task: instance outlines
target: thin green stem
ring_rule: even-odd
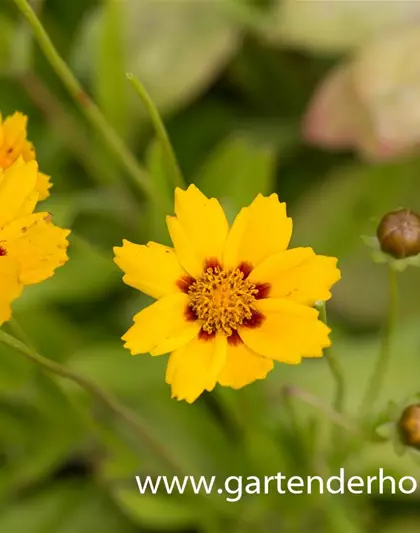
[[[328,405],[324,403],[316,397],[305,391],[296,387],[289,386],[284,388],[284,397],[288,398],[292,397],[296,398],[320,411],[332,422],[336,425],[354,434],[362,433],[362,430],[356,424],[341,413],[332,408]]]
[[[326,359],[331,373],[334,379],[336,387],[335,397],[334,402],[334,407],[336,411],[340,413],[344,411],[345,395],[345,381],[344,372],[339,360],[335,357],[334,353],[331,348],[327,348],[324,353]],[[326,306],[324,302],[319,308],[320,317],[323,322],[327,325],[327,317]]]
[[[127,78],[142,101],[147,110],[154,127],[156,134],[162,145],[166,153],[172,179],[174,186],[184,187],[185,183],[172,145],[168,134],[159,112],[153,101],[145,88],[135,76],[131,73],[127,73]]]
[[[282,390],[282,399],[290,420],[290,422],[296,437],[301,438],[302,436],[302,429],[299,420],[298,414],[295,406],[292,400],[296,396],[294,387],[285,385]]]
[[[383,333],[379,354],[378,358],[369,382],[361,405],[362,413],[365,414],[371,411],[380,394],[382,388],[389,368],[389,364],[392,350],[392,340],[394,333],[397,320],[398,308],[398,296],[397,273],[393,267],[389,264],[388,269],[389,297],[388,315]]]
[[[77,384],[90,395],[98,400],[116,416],[133,429],[141,441],[143,442],[174,471],[178,471],[182,470],[157,440],[154,439],[149,433],[135,413],[119,402],[119,400],[104,390],[94,382],[63,365],[42,356],[25,344],[2,330],[0,330],[0,342],[8,346],[18,352],[22,355],[48,372],[69,380]]]
[[[63,59],[59,54],[36,14],[29,4],[27,0],[13,0],[16,5],[26,19],[32,29],[33,34],[49,63],[66,88],[70,95],[78,104],[93,127],[99,132],[107,146],[116,156],[132,182],[136,186],[150,199],[160,204],[162,200],[157,189],[153,185],[145,169],[143,169],[123,141],[108,122],[98,107],[87,94],[73,74]]]
[[[13,317],[8,321],[7,325],[9,329],[13,336],[23,343],[30,349],[34,351],[36,350],[33,344],[19,322]]]
[[[118,449],[122,453],[127,453],[127,448],[122,442],[121,438],[102,424],[98,423],[93,417],[90,417],[86,410],[80,408],[79,404],[71,399],[68,399],[74,409],[88,427],[90,427],[97,436],[99,440],[113,450]],[[36,351],[32,342],[18,321],[13,317],[7,322],[7,326],[14,336],[21,341],[32,351]],[[51,371],[51,376],[49,373],[45,373],[46,378],[48,378],[50,386],[55,389],[53,390],[65,398],[64,392],[55,380]],[[40,367],[39,372],[45,371],[44,367]]]
[[[375,428],[366,428],[360,425],[354,420],[342,413],[337,411],[315,396],[306,391],[294,386],[288,386],[283,388],[283,398],[295,398],[321,412],[337,427],[345,430],[352,434],[366,438],[373,442],[384,442],[383,438],[376,434]]]

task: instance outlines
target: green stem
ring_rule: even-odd
[[[335,410],[340,413],[344,411],[345,393],[345,383],[344,372],[341,365],[339,361],[335,356],[333,351],[329,348],[324,351],[325,357],[327,361],[330,371],[334,379],[336,386],[334,405]],[[327,325],[327,318],[326,305],[327,304],[323,303],[319,310],[321,320]]]
[[[375,428],[371,427],[366,428],[360,425],[355,421],[344,414],[335,410],[323,402],[318,398],[306,391],[294,386],[288,386],[283,388],[283,398],[295,398],[323,413],[337,428],[341,428],[354,435],[362,437],[372,442],[384,442],[385,439],[376,434]]]
[[[317,398],[306,391],[293,386],[288,386],[284,388],[283,394],[285,398],[294,397],[322,412],[328,419],[336,425],[354,434],[359,434],[363,432],[356,424],[341,413],[335,410]]]
[[[145,88],[132,73],[127,73],[127,78],[142,101],[148,112],[151,120],[155,129],[156,134],[162,145],[167,155],[170,171],[174,185],[180,187],[184,187],[185,183],[172,145],[166,129],[158,110]]]
[[[56,49],[36,14],[29,4],[27,0],[13,0],[16,5],[28,22],[39,45],[49,63],[66,88],[70,95],[78,104],[91,124],[101,135],[106,144],[119,160],[133,184],[151,199],[157,203],[161,203],[161,199],[157,189],[153,185],[146,172],[139,164],[136,159],[106,119],[98,107],[86,93]]]
[[[388,371],[391,353],[392,344],[392,340],[394,333],[397,319],[398,307],[398,296],[397,275],[395,270],[390,264],[388,267],[389,297],[388,315],[383,333],[379,355],[368,385],[361,407],[363,415],[371,411],[380,394],[382,388]]]
[[[17,318],[12,317],[7,323],[9,329],[13,336],[26,345],[30,350],[35,351],[36,350],[33,344],[30,340],[28,336],[20,324],[16,319]]]
[[[168,454],[165,448],[149,434],[147,430],[134,412],[122,404],[118,400],[95,383],[65,366],[44,357],[14,337],[0,329],[0,342],[8,346],[18,352],[22,355],[48,372],[69,380],[77,384],[90,395],[101,402],[105,406],[115,415],[134,430],[142,442],[143,442],[173,470],[178,472],[182,470]]]

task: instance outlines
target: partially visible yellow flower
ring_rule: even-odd
[[[0,114],[0,169],[8,168],[21,156],[25,162],[36,160],[36,153],[33,144],[27,140],[27,117],[18,111],[4,120]],[[52,186],[49,176],[40,172],[39,171],[36,184],[36,189],[39,194],[39,200],[43,200],[49,196],[49,190]]]
[[[34,213],[39,194],[37,191],[38,167],[35,161],[25,163],[21,157],[5,171],[0,171],[0,325],[11,317],[11,304],[21,293],[24,286],[38,283],[47,279],[53,275],[56,268],[64,264],[68,259],[66,250],[68,246],[67,236],[70,232],[54,225],[50,214],[45,212]]]
[[[237,389],[266,376],[273,367],[273,361],[298,365],[303,357],[321,357],[323,349],[330,345],[329,330],[318,318],[318,312],[313,307],[316,301],[330,299],[330,287],[341,277],[334,258],[316,255],[311,248],[287,249],[292,234],[292,220],[286,216],[286,204],[280,203],[276,194],[266,197],[259,194],[250,206],[241,210],[230,229],[221,205],[215,198],[208,199],[193,184],[185,191],[177,189],[175,195],[175,216],[168,216],[167,221],[174,248],[150,242],[146,245],[137,245],[124,240],[122,247],[115,248],[115,262],[125,273],[124,282],[158,300],[134,316],[134,324],[122,338],[133,355],[149,353],[154,356],[171,352],[165,378],[172,388],[172,397],[192,402],[205,390],[212,390],[217,383]]]

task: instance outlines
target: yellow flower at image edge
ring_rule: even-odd
[[[265,377],[273,367],[273,361],[298,365],[303,357],[322,357],[323,348],[330,346],[329,329],[318,318],[318,312],[313,307],[316,301],[330,299],[330,287],[341,278],[334,258],[316,255],[310,247],[287,250],[292,232],[292,220],[286,216],[286,204],[280,203],[276,194],[266,197],[258,195],[250,206],[242,209],[230,229],[222,207],[216,199],[208,199],[193,184],[185,191],[177,189],[175,195],[175,216],[167,216],[167,224],[174,248],[151,242],[146,245],[137,245],[124,240],[122,247],[115,248],[115,262],[125,273],[124,282],[158,300],[134,316],[134,324],[122,338],[133,355],[149,353],[154,356],[170,353],[165,379],[172,387],[172,397],[192,402],[205,390],[212,390],[216,384],[238,388]]]
[[[50,214],[45,212],[33,213],[39,196],[37,191],[38,167],[35,161],[25,163],[21,157],[6,170],[0,172],[0,325],[11,317],[11,304],[21,293],[24,286],[39,283],[51,277],[56,269],[67,261],[67,252],[68,242],[66,238],[70,232],[57,227],[52,223]]]
[[[3,120],[0,114],[0,169],[7,169],[21,157],[27,162],[32,161],[36,159],[36,153],[32,143],[27,140],[27,117],[19,112],[17,112]],[[36,189],[39,194],[39,200],[43,200],[49,196],[49,190],[52,186],[49,176],[38,171],[36,183]]]

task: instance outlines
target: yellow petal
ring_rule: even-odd
[[[292,232],[292,220],[286,216],[286,203],[280,203],[276,194],[266,197],[259,194],[249,207],[242,209],[236,218],[229,233],[224,253],[224,266],[234,268],[244,262],[254,267],[271,255],[285,250],[289,243]]]
[[[150,241],[147,245],[137,245],[123,239],[123,246],[114,248],[115,256],[114,261],[125,274],[122,280],[127,284],[155,298],[159,298],[165,295],[179,291],[176,283],[186,275],[185,271],[181,268],[173,249]]]
[[[318,300],[327,301],[331,296],[330,289],[341,277],[340,271],[336,268],[337,258],[316,255],[311,248],[296,248],[270,256],[261,263],[251,272],[249,279],[256,283],[269,283],[270,287],[269,296],[273,298],[286,298],[304,304],[312,306]]]
[[[188,343],[191,339],[197,335],[201,325],[196,321],[188,321],[185,314],[188,302],[188,295],[179,292],[164,297],[144,309],[134,317],[134,324],[122,338],[125,342],[125,347],[129,349],[132,355],[151,353],[151,355],[162,355],[178,348],[183,345]]]
[[[28,119],[27,116],[20,112],[16,112],[9,116],[2,123],[4,134],[3,142],[8,142],[9,144],[13,144],[22,138],[26,139],[27,127],[27,123]]]
[[[209,199],[197,189],[194,185],[190,185],[186,191],[177,188],[175,192],[175,217],[168,217],[168,227],[176,252],[183,267],[193,276],[198,276],[202,271],[206,259],[222,259],[222,253],[228,232],[228,223],[222,207],[217,200],[213,198]]]
[[[22,151],[21,154],[23,158],[26,162],[36,159],[36,154],[35,149],[33,143],[32,143],[27,140],[26,140],[23,145]]]
[[[202,274],[203,270],[203,260],[196,255],[195,251],[192,247],[187,235],[177,218],[173,216],[167,216],[166,221],[169,233],[175,249],[178,258],[183,268],[192,276],[196,278]]]
[[[2,172],[0,176],[0,228],[13,219],[21,213],[22,209],[27,203],[29,198],[32,197],[35,191],[38,169],[37,163],[33,161],[24,164],[23,159],[19,158],[12,166]]]
[[[52,186],[52,184],[49,176],[41,172],[38,172],[38,176],[36,186],[36,190],[39,194],[39,200],[41,201],[45,199],[50,196],[49,190]]]
[[[51,216],[47,213],[38,213],[19,218],[9,224],[0,231],[0,238],[1,246],[5,248],[8,256],[18,261],[20,271],[19,276],[20,282],[25,285],[38,283],[47,279],[53,275],[56,268],[64,264],[68,259],[66,250],[68,246],[67,236],[70,232],[54,225],[51,220]]]
[[[37,204],[39,200],[39,193],[35,191],[29,195],[23,204],[21,208],[17,217],[24,217],[33,213]]]
[[[315,309],[287,300],[270,298],[258,301],[258,310],[265,316],[260,326],[254,327],[242,327],[239,331],[240,337],[249,348],[259,354],[284,363],[295,364],[299,363],[302,357],[321,357],[323,349],[331,344],[328,336],[330,329],[318,319],[318,313]]]
[[[3,125],[0,120],[0,167],[5,169],[9,167],[21,156],[25,162],[34,161],[36,158],[36,153],[33,144],[26,139],[27,131],[27,117],[21,113],[17,112],[5,120]],[[50,177],[40,172],[39,171],[36,189],[39,194],[39,200],[45,200],[49,195],[49,189],[51,188]]]
[[[11,318],[11,304],[21,293],[23,287],[19,282],[19,268],[18,263],[6,255],[7,256],[0,256],[0,325]]]
[[[264,379],[273,368],[274,365],[272,360],[252,352],[245,344],[240,343],[236,345],[228,345],[226,363],[219,376],[218,381],[221,385],[238,389],[247,385],[259,379]]]
[[[26,139],[27,117],[21,113],[17,112],[6,118],[2,125],[2,141],[0,147],[0,167],[5,169],[12,165],[22,153],[25,147]]]
[[[166,383],[171,384],[172,394],[172,398],[176,398],[179,400],[185,400],[189,403],[193,403],[204,390],[211,390],[215,387],[218,376],[226,361],[227,341],[226,337],[222,335],[216,335],[215,337],[204,340],[196,337],[186,345],[173,352],[170,356],[168,363],[166,375]]]

